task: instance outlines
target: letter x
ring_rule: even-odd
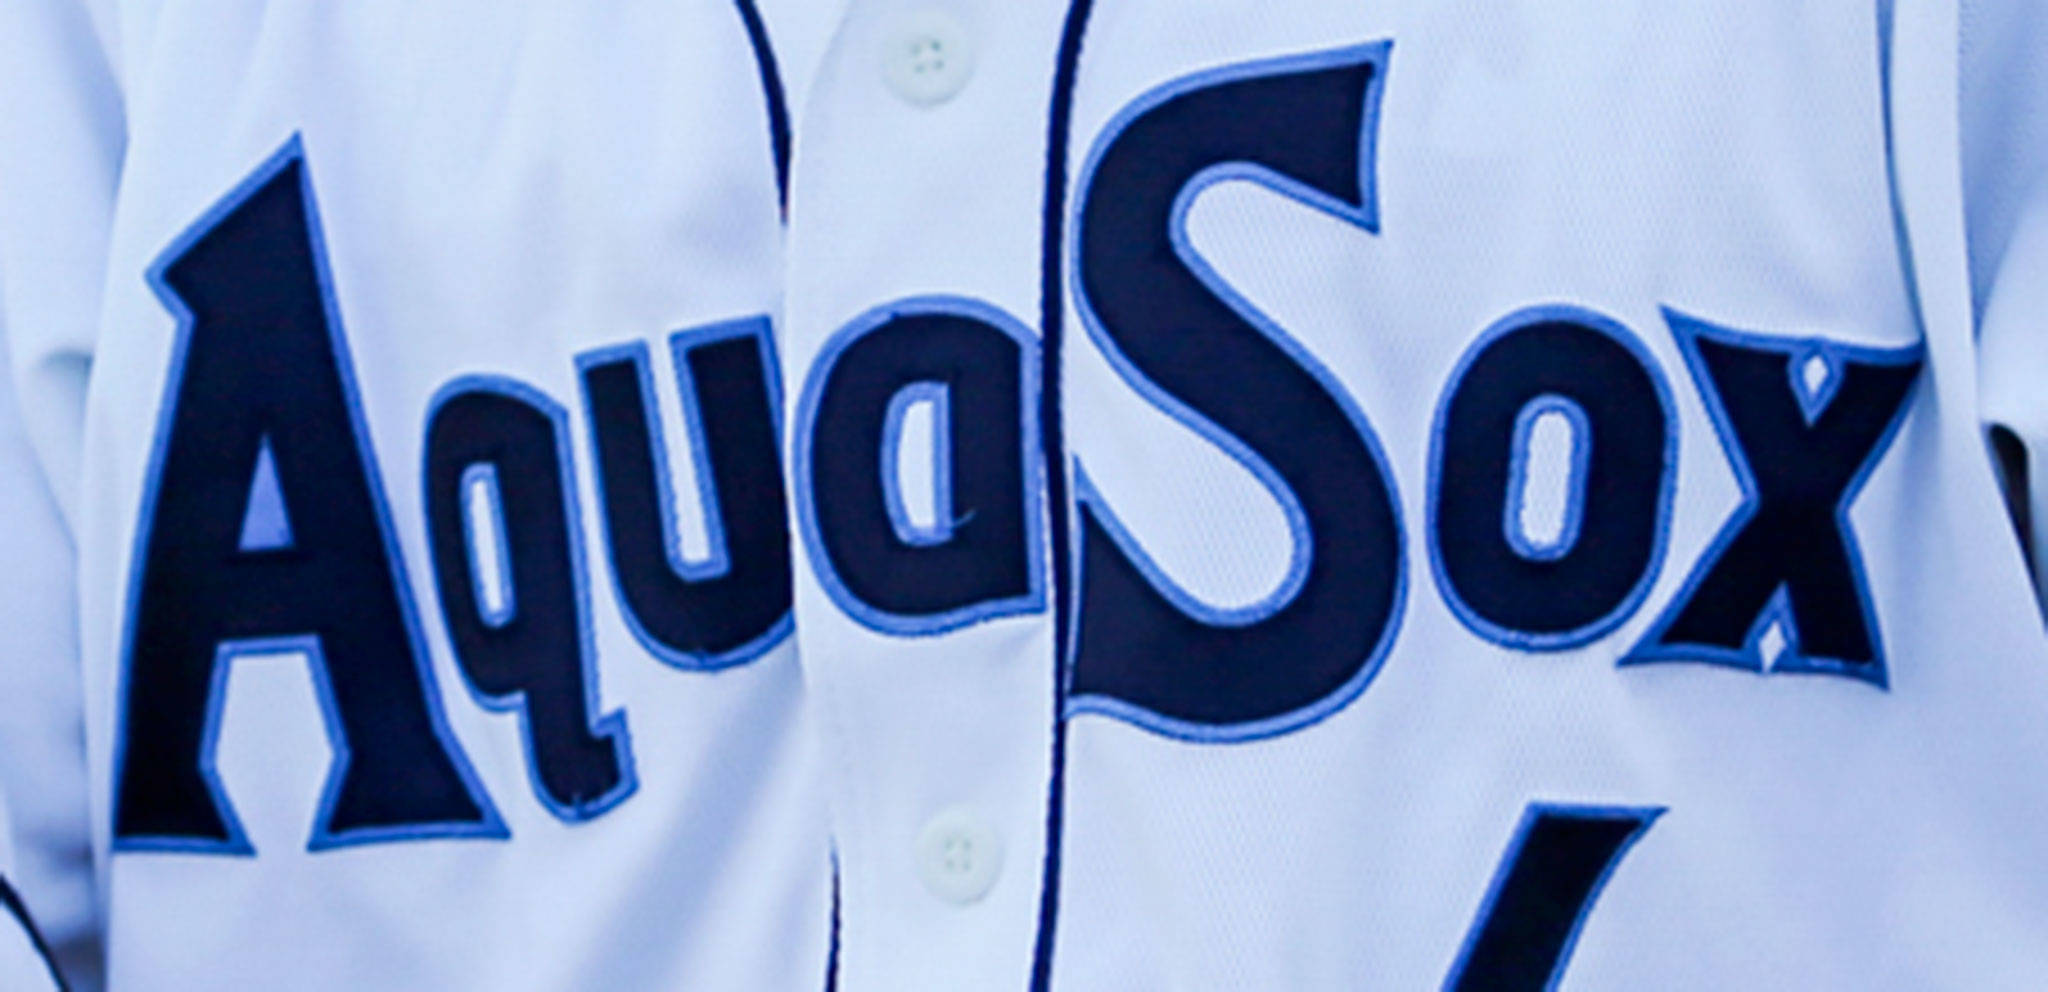
[[[1693,660],[1762,671],[1766,663],[1757,644],[1772,619],[1779,621],[1786,648],[1771,670],[1836,673],[1886,685],[1880,637],[1847,511],[1902,423],[1906,402],[1923,364],[1922,348],[1877,349],[1817,340],[1781,339],[1731,331],[1667,310],[1745,496],[1657,625],[1626,663]]]

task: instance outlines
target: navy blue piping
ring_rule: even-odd
[[[1917,265],[1909,232],[1900,185],[1895,134],[1892,63],[1896,10],[1895,0],[1876,0],[1878,59],[1888,195],[1902,272],[1912,312],[1925,338],[1925,319],[1917,277]]]
[[[60,992],[69,988],[56,965],[53,953],[34,922],[20,896],[4,877],[0,877],[0,906],[13,915],[31,941],[33,946]]]
[[[1083,38],[1094,0],[1072,0],[1063,25],[1049,113],[1041,279],[1041,388],[1040,433],[1043,446],[1055,631],[1051,754],[1039,920],[1029,988],[1034,992],[1046,992],[1050,987],[1058,909],[1066,739],[1066,673],[1071,661],[1075,595],[1071,562],[1068,478],[1061,411],[1062,308],[1062,257],[1073,93]]]
[[[831,857],[829,939],[824,988],[824,992],[836,992],[839,967],[841,916],[841,883],[836,849]]]
[[[778,65],[766,27],[754,0],[734,0],[745,26],[758,66],[765,98],[776,174],[779,207],[786,221],[788,207],[789,175],[792,141],[788,107]]]

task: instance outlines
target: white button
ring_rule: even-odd
[[[974,69],[974,52],[965,27],[946,10],[922,9],[904,14],[887,37],[882,66],[885,81],[896,95],[914,105],[928,107],[948,101],[965,86]]]
[[[1003,853],[1000,837],[986,819],[962,807],[953,807],[940,812],[927,823],[917,838],[916,855],[918,870],[925,885],[936,897],[958,905],[972,904],[987,894],[1000,872]]]

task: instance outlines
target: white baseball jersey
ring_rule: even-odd
[[[2036,988],[2048,982],[2048,646],[1997,485],[2042,477],[2048,17],[2026,0],[1263,2],[913,0],[351,3],[18,0],[0,6],[0,309],[28,452],[1,447],[24,536],[9,570],[4,775],[27,898],[87,977],[98,940],[114,988],[1183,989]],[[2034,485],[2021,529],[2048,512]]]
[[[840,988],[1111,989],[2032,989],[2048,983],[2048,650],[1985,441],[1987,419],[2041,442],[2043,12],[2036,3],[1973,6],[1963,44],[1954,2],[1245,2],[853,3],[797,127],[783,358],[792,401],[788,455],[798,527],[796,626],[836,763],[829,777],[841,877]]]
[[[96,884],[28,890],[62,946],[102,937],[112,988],[815,989],[825,981],[830,914],[830,848],[793,648],[775,344],[787,116],[765,22],[750,0],[677,0],[636,4],[9,0],[0,10],[0,292],[25,425],[42,457],[8,484],[59,505],[76,553],[78,608],[41,615],[55,642],[77,630],[87,789],[9,755],[7,786],[58,818],[82,803],[98,865]],[[10,560],[7,592],[65,578]],[[64,661],[23,649],[9,666]]]

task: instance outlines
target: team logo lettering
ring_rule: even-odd
[[[799,520],[821,583],[842,609],[881,630],[926,635],[998,616],[1038,612],[1045,608],[1039,530],[1042,510],[1035,422],[1038,363],[1035,338],[1017,322],[988,306],[956,298],[936,297],[902,301],[855,319],[828,344],[812,371],[799,407],[795,461]],[[929,445],[922,453],[905,449],[912,416],[928,425]],[[905,484],[910,464],[919,454],[929,482],[920,488]]]
[[[1262,602],[1226,610],[1200,601],[1156,564],[1076,460],[1076,533],[1051,536],[1074,547],[1075,626],[1069,646],[1069,713],[1099,712],[1186,740],[1237,741],[1294,730],[1342,707],[1369,683],[1397,634],[1407,571],[1396,478],[1358,404],[1306,348],[1252,307],[1206,263],[1184,233],[1185,210],[1210,184],[1249,180],[1378,235],[1374,174],[1378,112],[1391,46],[1377,43],[1196,73],[1138,98],[1107,125],[1077,177],[1069,260],[1074,304],[1091,339],[1132,389],[1226,454],[1262,483],[1290,524],[1290,571]],[[1482,639],[1531,653],[1575,648],[1606,636],[1640,612],[1667,554],[1680,437],[1670,383],[1636,330],[1585,306],[1540,303],[1512,312],[1478,335],[1443,387],[1430,442],[1426,544],[1437,587],[1454,615]],[[1775,625],[1787,644],[1769,671],[1835,674],[1885,685],[1882,640],[1847,510],[1901,425],[1923,360],[1919,348],[1884,349],[1732,331],[1670,310],[1664,314],[1746,495],[1650,631],[1621,663],[1704,662],[1765,671],[1761,639]],[[892,397],[958,402],[912,348],[871,348],[854,368],[844,339],[829,348],[812,376],[861,403],[808,405],[796,435],[809,476],[798,485],[799,511],[818,528],[820,575],[849,615],[891,634],[920,634],[1015,611],[1032,600],[962,581],[969,574],[884,567],[921,547],[954,547],[954,532],[902,526],[886,466],[897,459]],[[1562,521],[1532,533],[1525,514],[1538,449],[1564,451]],[[988,503],[941,491],[950,514],[966,520]],[[930,601],[906,611],[886,581],[904,582]],[[1002,347],[980,359],[990,371],[1014,360]],[[975,477],[955,464],[939,473],[952,486]],[[966,450],[956,444],[931,456],[942,467]],[[946,623],[902,622],[922,610]],[[871,334],[863,317],[844,336]]]
[[[310,665],[335,755],[310,845],[320,847],[409,836],[504,836],[504,828],[447,727],[359,408],[325,264],[307,169],[294,141],[168,253],[153,280],[179,322],[179,337],[139,530],[115,774],[115,846],[253,854],[214,771],[212,750],[229,666],[244,655],[300,651]]]
[[[1072,541],[1077,615],[1069,641],[1070,713],[1098,712],[1189,741],[1239,741],[1292,731],[1342,708],[1370,683],[1398,633],[1409,566],[1396,476],[1360,406],[1305,346],[1247,304],[1187,241],[1183,215],[1200,191],[1222,180],[1252,181],[1377,235],[1376,130],[1391,46],[1379,43],[1198,73],[1142,96],[1109,124],[1078,175],[1069,257],[1075,306],[1090,337],[1129,387],[1251,472],[1286,515],[1293,547],[1288,575],[1264,601],[1228,610],[1203,603],[1160,569],[1077,462],[1075,534],[1046,535],[1038,340],[1029,327],[989,304],[953,296],[900,300],[857,317],[829,341],[807,375],[793,429],[795,515],[822,586],[845,613],[880,632],[916,637],[1045,609],[1047,540]],[[311,846],[446,836],[505,837],[508,832],[447,725],[353,381],[304,157],[295,139],[172,247],[152,276],[180,329],[137,538],[115,776],[115,847],[250,853],[211,754],[229,669],[240,657],[296,653],[308,662],[334,754]],[[1515,311],[1480,333],[1443,387],[1430,442],[1426,555],[1449,609],[1480,638],[1525,651],[1565,650],[1604,637],[1639,610],[1666,556],[1679,434],[1669,383],[1636,332],[1586,307],[1542,304]],[[1825,673],[1886,685],[1883,643],[1848,510],[1903,423],[1923,354],[1748,332],[1665,312],[1744,497],[1624,664],[1692,661],[1764,671],[1763,632],[1776,626],[1787,644],[1770,671]],[[570,411],[527,384],[469,375],[446,385],[426,412],[422,476],[433,572],[458,671],[476,703],[520,719],[535,800],[571,823],[598,816],[632,796],[637,781],[626,712],[601,713]],[[768,320],[755,316],[674,333],[668,342],[711,550],[683,557],[649,350],[641,343],[595,349],[576,360],[611,583],[632,633],[656,659],[693,672],[747,663],[790,635],[791,579],[779,437],[782,402]],[[1521,519],[1536,450],[1555,441],[1566,451],[1562,524],[1536,534]],[[1647,818],[1596,829],[1613,858]]]
[[[297,655],[308,663],[334,756],[309,847],[437,837],[506,838],[510,833],[448,727],[362,413],[326,263],[309,169],[295,138],[168,251],[151,278],[180,327],[138,531],[117,743],[113,836],[116,849],[254,854],[215,771],[214,748],[231,664],[253,656]],[[600,713],[585,550],[567,409],[531,386],[501,377],[465,376],[445,386],[427,410],[422,475],[434,577],[459,672],[478,704],[519,717],[535,800],[565,822],[590,820],[631,797],[637,782],[625,712]],[[789,636],[791,589],[778,435],[779,386],[765,317],[679,331],[671,340],[713,545],[708,561],[681,560],[643,348],[604,349],[581,362],[614,582],[634,632],[656,657],[688,670],[745,664]]]

